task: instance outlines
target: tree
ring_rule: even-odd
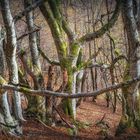
[[[32,61],[33,72],[32,72],[34,75],[34,89],[40,89],[44,88],[44,81],[41,69],[41,65],[39,60],[38,43],[37,34],[38,33],[34,32],[30,34],[29,35],[29,43],[31,55]],[[29,109],[31,112],[36,114],[38,118],[39,118],[44,121],[46,120],[46,113],[45,98],[43,97],[33,97],[28,101],[30,101],[29,104],[30,105]],[[34,19],[33,15],[33,11],[31,11],[26,14],[26,19],[29,33],[30,32],[31,32],[35,30]],[[24,0],[24,5],[25,9],[31,5],[32,5],[32,0]]]
[[[43,3],[40,7],[40,9],[51,30],[52,35],[55,43],[59,59],[60,64],[62,71],[66,71],[67,73],[67,85],[65,89],[66,92],[74,94],[76,93],[76,77],[80,70],[88,66],[88,65],[92,65],[92,59],[87,62],[79,61],[80,50],[81,50],[84,43],[95,39],[100,37],[108,30],[113,26],[118,17],[121,5],[121,1],[117,0],[116,8],[112,16],[109,21],[109,23],[105,24],[102,28],[93,33],[89,33],[79,38],[76,37],[76,36],[69,27],[68,24],[63,17],[60,9],[60,1],[58,0],[48,0],[47,2]],[[74,119],[76,116],[76,103],[75,99],[69,100],[71,99],[65,99],[67,100],[63,100],[64,109],[66,114],[72,116]],[[66,41],[68,38],[68,42]]]
[[[139,35],[137,24],[137,20],[135,17],[135,4],[138,4],[133,2],[135,2],[135,0],[123,0],[123,5],[122,12],[124,21],[124,25],[126,30],[128,42],[129,50],[127,55],[128,59],[124,75],[124,81],[126,81],[132,78],[140,76],[140,62],[139,58],[140,56],[139,52],[140,48]],[[118,127],[117,134],[118,134],[125,131],[128,128],[133,128],[138,130],[139,132],[140,130],[140,109],[139,90],[139,82],[134,82],[133,84],[122,88],[123,98],[122,109],[123,107],[122,114],[122,115],[120,123]],[[136,6],[139,7],[139,5]]]
[[[76,118],[76,98],[85,97],[95,97],[100,94],[111,91],[115,90],[122,87],[122,90],[124,94],[123,107],[123,113],[121,121],[118,130],[126,128],[133,125],[134,127],[138,128],[139,120],[139,104],[135,88],[138,92],[139,82],[139,61],[137,58],[139,54],[138,51],[139,44],[138,37],[136,22],[137,17],[136,16],[134,8],[133,9],[125,8],[132,4],[133,8],[135,4],[133,0],[127,0],[127,2],[123,1],[123,9],[125,9],[123,13],[124,17],[124,23],[126,26],[129,45],[130,48],[128,56],[129,60],[126,69],[124,79],[124,83],[119,84],[110,86],[95,92],[86,94],[81,94],[82,84],[82,78],[84,74],[84,69],[88,68],[92,68],[97,66],[101,66],[102,64],[95,63],[94,59],[97,52],[97,56],[99,52],[95,50],[95,55],[90,54],[90,58],[85,62],[82,58],[83,56],[82,51],[84,44],[102,36],[113,27],[118,18],[122,0],[116,0],[116,5],[115,9],[111,14],[111,19],[108,15],[108,22],[96,31],[88,33],[80,37],[70,28],[67,21],[64,17],[62,12],[60,0],[36,0],[36,2],[32,3],[32,0],[24,0],[24,11],[20,12],[21,13],[13,18],[12,17],[8,0],[0,1],[2,7],[2,11],[3,19],[6,31],[6,35],[4,47],[4,52],[3,49],[3,37],[0,41],[0,46],[2,46],[0,49],[0,64],[1,62],[0,71],[0,87],[2,93],[1,104],[3,112],[0,111],[0,119],[6,128],[10,126],[10,131],[14,133],[20,130],[19,127],[14,126],[20,126],[19,123],[23,120],[21,107],[20,100],[20,96],[18,91],[32,94],[37,96],[31,99],[32,103],[30,107],[33,108],[32,112],[36,114],[39,119],[46,121],[46,110],[44,96],[47,96],[47,113],[52,115],[54,113],[52,109],[54,104],[52,102],[55,98],[54,96],[63,98],[62,101],[62,107],[65,113],[74,119]],[[56,47],[58,55],[59,62],[55,61],[51,61],[38,46],[36,29],[34,23],[33,11],[32,10],[36,8],[38,3],[40,10],[48,24],[50,28]],[[20,83],[19,78],[20,73],[17,64],[16,52],[17,50],[17,40],[27,35],[29,35],[29,44],[31,56],[32,71],[26,63],[26,55],[25,51],[19,49],[20,51],[20,57],[23,63],[24,67],[23,69],[32,77],[34,84],[33,89],[28,88],[19,86]],[[60,66],[63,74],[63,81],[62,85],[58,91],[54,92],[52,87],[53,75],[51,74],[53,70],[53,66],[49,68],[49,78],[47,87],[44,86],[44,81],[39,58],[39,52],[50,64]],[[16,35],[15,24],[17,20],[21,19],[25,15],[28,29],[28,32],[17,39]],[[15,113],[13,117],[11,114],[11,112],[7,98],[7,89],[14,90]],[[117,61],[121,58],[121,56],[117,58],[112,57],[112,61],[108,70],[113,74],[112,80],[112,84],[115,84],[114,71],[114,66]],[[4,72],[5,66],[5,57],[9,72],[9,79],[8,83],[1,77],[6,77]],[[131,50],[135,54],[134,57],[131,53]],[[137,69],[133,70],[136,65]],[[137,80],[134,78],[138,76]],[[83,4],[86,1],[82,1]],[[23,81],[22,76],[20,77]],[[128,27],[131,25],[131,28]],[[108,14],[110,14],[108,10]],[[113,50],[111,53],[113,54]]]
[[[7,0],[3,1],[0,1],[1,6],[3,7],[2,12],[3,19],[6,29],[7,40],[6,43],[4,50],[5,51],[6,59],[9,70],[9,82],[13,84],[17,84],[19,83],[18,74],[18,68],[16,58],[16,54],[17,44],[16,35],[15,26],[13,21],[13,17],[12,17],[9,5],[9,1]],[[14,104],[15,108],[14,112],[16,116],[16,118],[20,120],[24,120],[22,114],[21,104],[20,95],[19,93],[15,91],[13,95],[14,95]]]
[[[20,98],[18,94],[20,94],[19,93],[15,91],[14,94],[15,111],[15,117],[12,116],[11,113],[9,104],[8,99],[8,92],[4,90],[1,90],[2,94],[3,94],[0,100],[1,100],[0,120],[1,124],[2,127],[1,127],[3,131],[7,131],[14,135],[18,135],[22,133],[22,130],[19,124],[19,121],[23,120],[20,103]],[[0,75],[4,77],[5,77],[5,72],[6,68],[5,61],[5,55],[3,55],[7,52],[4,52],[3,48],[5,47],[9,47],[9,46],[4,46],[5,38],[5,31],[0,25],[0,64],[1,62],[0,69]],[[7,34],[8,32],[9,36],[7,36],[7,41],[10,37],[12,35],[10,34],[11,32],[9,24],[11,17],[10,11],[7,11],[9,6],[9,5],[8,1],[0,1],[0,3],[3,7],[4,8],[3,13],[4,14],[3,17],[5,16],[5,24],[6,24],[8,29],[7,30]],[[13,62],[15,58],[10,57],[12,58],[12,62],[9,61],[9,63],[8,67],[9,66],[11,70],[9,73],[10,73],[10,77],[12,82],[14,81],[15,83],[14,79],[15,77],[16,82],[18,81],[17,76],[14,75],[16,71],[14,67],[15,67],[16,63],[14,61],[14,64]],[[6,83],[6,82],[1,76],[0,80],[2,83]],[[11,45],[10,47],[12,47],[13,40],[9,40],[11,44],[8,44]],[[8,21],[7,18],[9,15],[10,17],[10,19]],[[12,63],[13,64],[9,64],[10,63]],[[15,70],[14,72],[12,71]],[[12,65],[12,69],[11,67]]]
[[[4,122],[2,123],[9,125],[7,124],[11,125],[9,124],[14,124],[14,122],[10,112],[10,109],[8,104],[7,93],[6,91],[0,91],[4,93],[3,94],[1,98],[1,106],[3,109],[3,113],[1,112],[0,114],[1,118],[1,122]],[[4,76],[5,66],[5,60],[3,48],[4,33],[4,32],[1,26],[0,29],[0,64],[1,62],[0,69],[0,75],[3,76]]]

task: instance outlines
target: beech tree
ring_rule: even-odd
[[[3,44],[4,36],[1,36],[1,41],[0,39],[1,49],[1,58],[0,56],[1,62],[1,70],[0,72],[2,76],[4,76],[5,62],[4,57],[4,53],[5,55],[7,64],[9,71],[9,83],[16,85],[19,81],[18,80],[18,70],[16,58],[16,50],[17,46],[16,35],[15,27],[11,13],[8,0],[4,0],[4,1],[1,0],[0,2],[1,8],[2,6],[1,10],[5,27],[6,33],[5,47]],[[12,117],[9,106],[7,97],[7,93],[5,90],[4,93],[2,97],[2,107],[4,111],[3,114],[4,116],[1,117],[2,122],[4,122],[4,125],[16,126],[19,125],[18,122],[24,120],[22,115],[21,102],[20,97],[20,93],[16,91],[13,91],[14,109],[14,118]],[[17,132],[22,133],[20,129],[16,129],[16,127],[13,128],[15,129],[11,129],[10,132],[14,133],[13,134]],[[2,32],[2,30],[1,29],[1,34],[5,32]],[[4,50],[3,52],[3,48],[4,46]],[[16,123],[15,121],[16,119]]]
[[[41,66],[39,58],[38,45],[37,38],[37,34],[38,33],[34,32],[30,34],[29,35],[29,45],[32,59],[32,63],[33,71],[31,72],[34,76],[33,80],[34,82],[34,89],[40,89],[44,88],[44,81],[41,69]],[[37,116],[39,118],[44,121],[46,120],[46,113],[45,98],[43,97],[39,97],[40,96],[36,97],[31,97],[31,99],[29,101],[29,112],[35,113]],[[26,14],[26,20],[28,28],[28,31],[31,32],[35,30],[34,19],[33,15],[33,11],[31,11]],[[24,0],[24,5],[25,9],[30,6],[32,5],[32,0]]]
[[[139,61],[140,53],[140,48],[139,33],[138,22],[136,21],[139,21],[138,18],[137,14],[139,14],[139,6],[140,6],[137,2],[139,1],[131,0],[123,0],[123,5],[122,12],[124,24],[126,31],[128,42],[128,44],[129,50],[127,55],[128,59],[124,75],[124,81],[126,81],[140,76],[140,59]],[[120,123],[118,127],[117,134],[118,134],[125,131],[128,128],[133,128],[138,130],[139,133],[140,129],[140,109],[139,90],[139,82],[134,82],[133,84],[122,88],[123,97],[122,110],[122,115]]]
[[[94,32],[88,33],[83,36],[79,38],[77,38],[76,33],[73,32],[66,21],[62,15],[60,4],[60,0],[48,0],[39,6],[42,13],[50,28],[56,47],[59,59],[60,64],[62,71],[66,71],[67,75],[67,83],[64,91],[65,91],[71,94],[75,94],[76,92],[76,77],[79,72],[83,69],[87,67],[92,65],[92,59],[91,59],[86,62],[80,61],[79,63],[80,52],[85,42],[87,42],[95,39],[100,37],[113,26],[119,15],[119,13],[121,6],[121,0],[116,0],[116,7],[114,12],[108,23],[106,24],[98,30]],[[74,118],[76,117],[76,103],[75,99],[66,99],[64,100],[63,101],[64,109],[66,114],[69,115]]]
[[[62,98],[62,107],[65,113],[70,116],[74,120],[76,117],[76,98],[85,97],[95,97],[99,95],[113,90],[115,95],[118,88],[122,88],[123,97],[122,106],[122,114],[120,123],[116,135],[128,128],[135,128],[140,132],[140,122],[139,83],[140,79],[139,40],[139,16],[140,11],[139,2],[138,0],[116,0],[116,4],[115,8],[110,19],[108,16],[108,22],[96,31],[87,33],[80,37],[70,28],[68,21],[64,18],[61,7],[61,0],[35,0],[33,3],[32,0],[24,0],[24,11],[13,18],[11,12],[9,4],[9,0],[0,0],[1,11],[5,28],[5,34],[2,37],[3,31],[0,27],[0,81],[2,92],[1,102],[0,119],[1,123],[4,128],[10,128],[10,132],[19,134],[22,133],[20,125],[20,122],[24,120],[22,114],[20,94],[19,91],[29,95],[38,95],[31,99],[30,110],[37,114],[37,117],[45,122],[47,118],[46,115],[47,106],[49,109],[48,113],[52,112],[52,101],[49,105],[45,106],[45,96],[49,97],[53,101],[52,97],[58,97]],[[114,70],[114,62],[116,63],[121,57],[116,58],[112,57],[112,68],[110,65],[110,72],[112,80],[112,86],[86,94],[86,93],[81,94],[82,84],[82,79],[85,69],[95,67],[97,66],[104,67],[102,64],[95,63],[94,58],[91,53],[90,57],[86,62],[82,58],[82,50],[85,43],[101,37],[113,27],[118,18],[120,11],[122,11],[123,19],[127,35],[129,49],[127,56],[127,63],[122,83],[115,85]],[[26,53],[22,50],[20,54],[20,57],[24,66],[24,70],[32,77],[34,84],[34,89],[19,86],[19,78],[16,51],[17,53],[17,41],[15,25],[16,21],[22,18],[25,15],[29,34],[29,44],[31,56],[32,70],[30,68],[26,63]],[[36,29],[35,28],[32,10],[39,6],[41,12],[49,26],[53,37],[57,52],[59,61],[51,61],[38,46]],[[39,53],[51,64],[60,66],[63,76],[63,82],[60,88],[57,92],[54,92],[51,86],[53,79],[51,73],[48,81],[47,90],[45,89],[43,76],[41,68],[41,62],[39,59]],[[12,115],[8,101],[8,91],[9,89],[13,91],[14,111],[14,115]],[[7,64],[9,75],[9,80],[5,81],[5,70]],[[49,74],[52,71],[53,67],[50,67]]]

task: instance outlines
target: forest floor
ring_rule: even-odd
[[[131,140],[140,140],[140,136],[138,134],[134,135],[129,134],[129,138],[127,133],[126,134],[120,137],[114,137],[115,131],[119,122],[121,114],[121,108],[119,104],[117,105],[117,109],[116,113],[112,113],[112,109],[111,108],[107,108],[106,105],[105,101],[99,99],[95,102],[88,101],[82,102],[82,104],[78,107],[77,114],[77,121],[80,121],[80,123],[77,136],[74,137],[70,136],[70,133],[66,127],[62,126],[53,127],[47,126],[43,124],[36,120],[27,120],[23,125],[23,136],[20,138],[11,137],[11,136],[0,135],[0,140],[18,140],[16,139],[23,140],[122,140],[126,139]]]

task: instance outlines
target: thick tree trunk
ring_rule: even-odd
[[[77,74],[76,85],[76,93],[82,93],[83,80],[85,71],[83,70],[82,70]],[[76,107],[80,106],[81,102],[82,102],[82,98],[78,98],[80,99],[76,99]]]
[[[134,17],[133,1],[131,0],[123,0],[123,11],[124,22],[126,29],[128,41],[129,48],[128,59],[129,61],[126,67],[125,73],[124,76],[124,81],[128,80],[135,77],[140,76],[140,59],[139,61],[140,53],[139,55],[140,49],[139,34],[137,29],[136,20]],[[131,86],[123,87],[122,91],[124,96],[123,98],[123,102],[122,106],[123,110],[121,120],[117,130],[117,134],[118,134],[125,131],[128,128],[132,128],[137,129],[140,133],[140,97],[138,88],[139,86],[139,82],[135,82],[137,83],[133,83]]]
[[[34,75],[35,75],[34,86],[35,89],[40,89],[44,88],[44,81],[41,71],[41,65],[39,60],[39,56],[37,39],[37,34],[38,33],[34,32],[30,34],[29,35],[29,43],[31,54],[33,67]],[[32,113],[36,112],[37,117],[44,121],[46,120],[46,113],[45,98],[43,97],[39,97],[40,96],[36,97],[31,97],[30,102],[31,100],[30,110],[34,111]],[[35,31],[34,18],[33,20],[34,16],[33,18],[33,13],[32,11],[28,13],[27,12],[26,19],[27,23],[29,32],[33,31],[34,29]],[[26,8],[32,4],[32,0],[24,0],[24,2],[25,8]]]
[[[1,102],[3,102],[1,104],[3,109],[3,113],[5,117],[5,120],[6,124],[10,124],[13,123],[13,119],[11,115],[9,106],[7,98],[7,92],[3,93],[3,94],[1,98]],[[0,65],[1,63],[0,68],[0,75],[3,76],[4,76],[5,66],[5,60],[3,48],[3,42],[4,38],[3,37],[5,36],[2,36],[2,30],[0,26],[0,41],[1,39],[0,44]]]
[[[7,124],[7,126],[13,126],[17,125],[17,121],[16,123],[15,121],[11,114],[9,105],[7,93],[6,91],[2,91],[3,93],[3,94],[0,99],[1,101],[1,108],[2,110],[0,112],[0,122],[4,124],[5,124],[5,126],[3,124],[2,129],[6,131],[7,130],[11,133],[14,134],[17,132],[19,133],[23,133],[21,131],[21,129],[19,129],[15,127],[16,128],[11,128],[9,127],[9,129],[7,129],[8,127],[6,127]],[[5,58],[3,49],[4,33],[4,31],[3,33],[0,25],[0,75],[4,77],[5,75],[5,69],[6,71],[5,64]]]
[[[74,119],[76,116],[76,100],[74,99],[64,99],[63,102],[63,106],[64,112],[67,113],[65,114],[70,116]],[[67,83],[66,87],[64,91],[70,93],[75,94],[75,89],[76,91],[75,87],[76,89],[76,74],[72,73],[70,69],[69,71],[67,71],[68,80]]]
[[[71,42],[72,45],[69,47],[71,47],[69,51],[70,51],[69,54],[71,55],[68,55],[68,50],[67,52],[68,46],[68,44],[65,39],[65,33],[63,29],[62,23],[61,16],[57,8],[59,8],[55,5],[58,3],[54,1],[50,1],[43,4],[40,7],[40,9],[42,13],[49,25],[53,36],[57,51],[62,71],[66,71],[67,73],[67,77],[68,77],[66,89],[63,90],[66,91],[69,93],[75,94],[76,82],[76,73],[73,72],[73,68],[76,67],[77,60],[79,52],[79,44]],[[63,108],[66,114],[72,117],[73,118],[75,118],[76,112],[76,108],[75,110],[76,104],[75,99],[67,99],[63,101]],[[54,8],[56,9],[51,9]]]
[[[5,51],[7,63],[9,70],[9,74],[10,82],[13,84],[18,84],[19,80],[18,82],[18,68],[16,58],[16,54],[17,42],[16,37],[15,26],[13,21],[13,17],[12,17],[10,9],[9,2],[8,0],[1,0],[0,3],[2,8],[1,12],[2,11],[3,20],[6,28],[7,40],[5,48]],[[14,112],[16,116],[17,119],[22,120],[23,120],[21,104],[20,94],[16,91],[15,90],[13,95],[14,97]]]
[[[113,26],[118,17],[120,9],[121,0],[117,0],[117,4],[114,13],[110,19],[109,23],[104,25],[102,28],[93,33],[89,33],[78,39],[69,27],[66,21],[63,19],[62,14],[60,11],[60,5],[59,1],[53,0],[49,0],[44,3],[43,2],[41,6],[40,4],[40,9],[48,24],[50,28],[56,47],[60,64],[62,70],[67,70],[68,80],[67,86],[65,90],[66,91],[69,93],[75,94],[76,86],[76,77],[78,70],[81,70],[83,65],[84,64],[77,65],[78,58],[82,47],[81,45],[85,42],[90,41],[101,36],[108,30]],[[75,99],[68,99],[64,101],[65,111],[66,113],[74,118],[76,117],[76,104]],[[66,41],[68,40],[69,42]],[[66,38],[67,36],[67,40]]]
[[[46,112],[47,120],[50,125],[55,125],[56,111],[55,113],[54,106],[56,101],[55,97],[49,96],[51,97],[46,97],[46,105],[47,111]],[[52,64],[50,67],[49,65],[48,74],[48,79],[47,86],[47,90],[53,91],[52,84],[54,80],[54,76],[55,70],[54,72],[54,67]]]
[[[80,44],[73,42],[73,44],[71,44],[70,49],[71,47],[70,53],[70,57],[69,55],[70,59],[67,61],[70,62],[65,65],[63,65],[67,71],[68,77],[68,81],[66,91],[71,94],[76,94],[76,90],[77,76],[78,72],[73,70],[75,69],[74,68],[78,67],[77,66],[78,63],[80,66],[81,62],[80,64],[81,60],[79,63],[78,60],[80,53],[81,48]],[[76,99],[68,99],[67,102],[66,108],[69,114],[68,115],[72,116],[74,120],[75,118],[76,120]]]

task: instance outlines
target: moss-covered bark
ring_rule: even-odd
[[[124,75],[124,81],[140,76],[140,68],[139,64],[140,64],[138,57],[139,59],[139,51],[140,47],[139,42],[139,35],[137,27],[137,23],[135,17],[133,9],[134,5],[132,4],[134,4],[132,0],[123,0],[123,9],[122,11],[124,19],[124,24],[125,24],[128,41],[129,48],[128,57],[128,61]],[[117,130],[116,134],[119,134],[125,132],[128,128],[132,128],[138,130],[136,131],[140,132],[140,99],[139,86],[139,82],[135,82],[137,83],[134,83],[129,86],[124,87],[122,88],[123,98],[122,111],[122,115],[120,123]]]
[[[89,41],[104,34],[107,30],[113,26],[119,14],[121,0],[117,0],[116,10],[115,11],[109,23],[110,24],[107,24],[102,28],[95,33],[91,34],[88,34],[80,38],[81,39],[76,38],[74,34],[70,28],[69,28],[67,23],[62,16],[62,14],[60,10],[60,5],[59,0],[48,0],[47,2],[43,3],[40,7],[40,9],[42,13],[50,28],[56,47],[59,59],[60,64],[62,71],[67,71],[67,75],[68,79],[67,81],[67,85],[65,89],[66,92],[74,94],[76,93],[76,79],[77,71],[79,71],[84,67],[81,60],[79,64],[79,59],[78,59],[80,55],[81,46],[85,41]],[[75,99],[68,99],[63,101],[63,107],[64,109],[66,114],[71,116],[74,117],[75,115]]]
[[[125,132],[128,128],[136,129],[139,133],[140,131],[140,98],[139,93],[136,93],[140,91],[136,91],[134,94],[134,85],[131,86],[127,87],[124,87],[122,90],[122,91],[124,95],[123,97],[122,108],[123,112],[122,110],[122,115],[118,128],[116,132],[116,134],[120,134]],[[133,88],[133,92],[132,90]]]
[[[32,61],[34,77],[35,77],[34,80],[34,88],[36,89],[40,89],[44,88],[44,82],[43,77],[41,71],[41,66],[39,58],[38,45],[39,44],[37,38],[37,34],[38,33],[34,32],[30,34],[29,35],[29,43],[31,55]],[[30,113],[35,113],[37,117],[43,121],[47,120],[46,119],[46,112],[45,99],[46,98],[37,96],[35,97],[30,97],[29,104],[29,109],[28,111],[32,112]],[[34,30],[35,30],[34,20],[33,16],[33,12],[32,11],[28,13],[27,12],[26,19],[29,32],[33,31]],[[24,0],[24,4],[25,8],[26,8],[32,4],[32,0]]]

